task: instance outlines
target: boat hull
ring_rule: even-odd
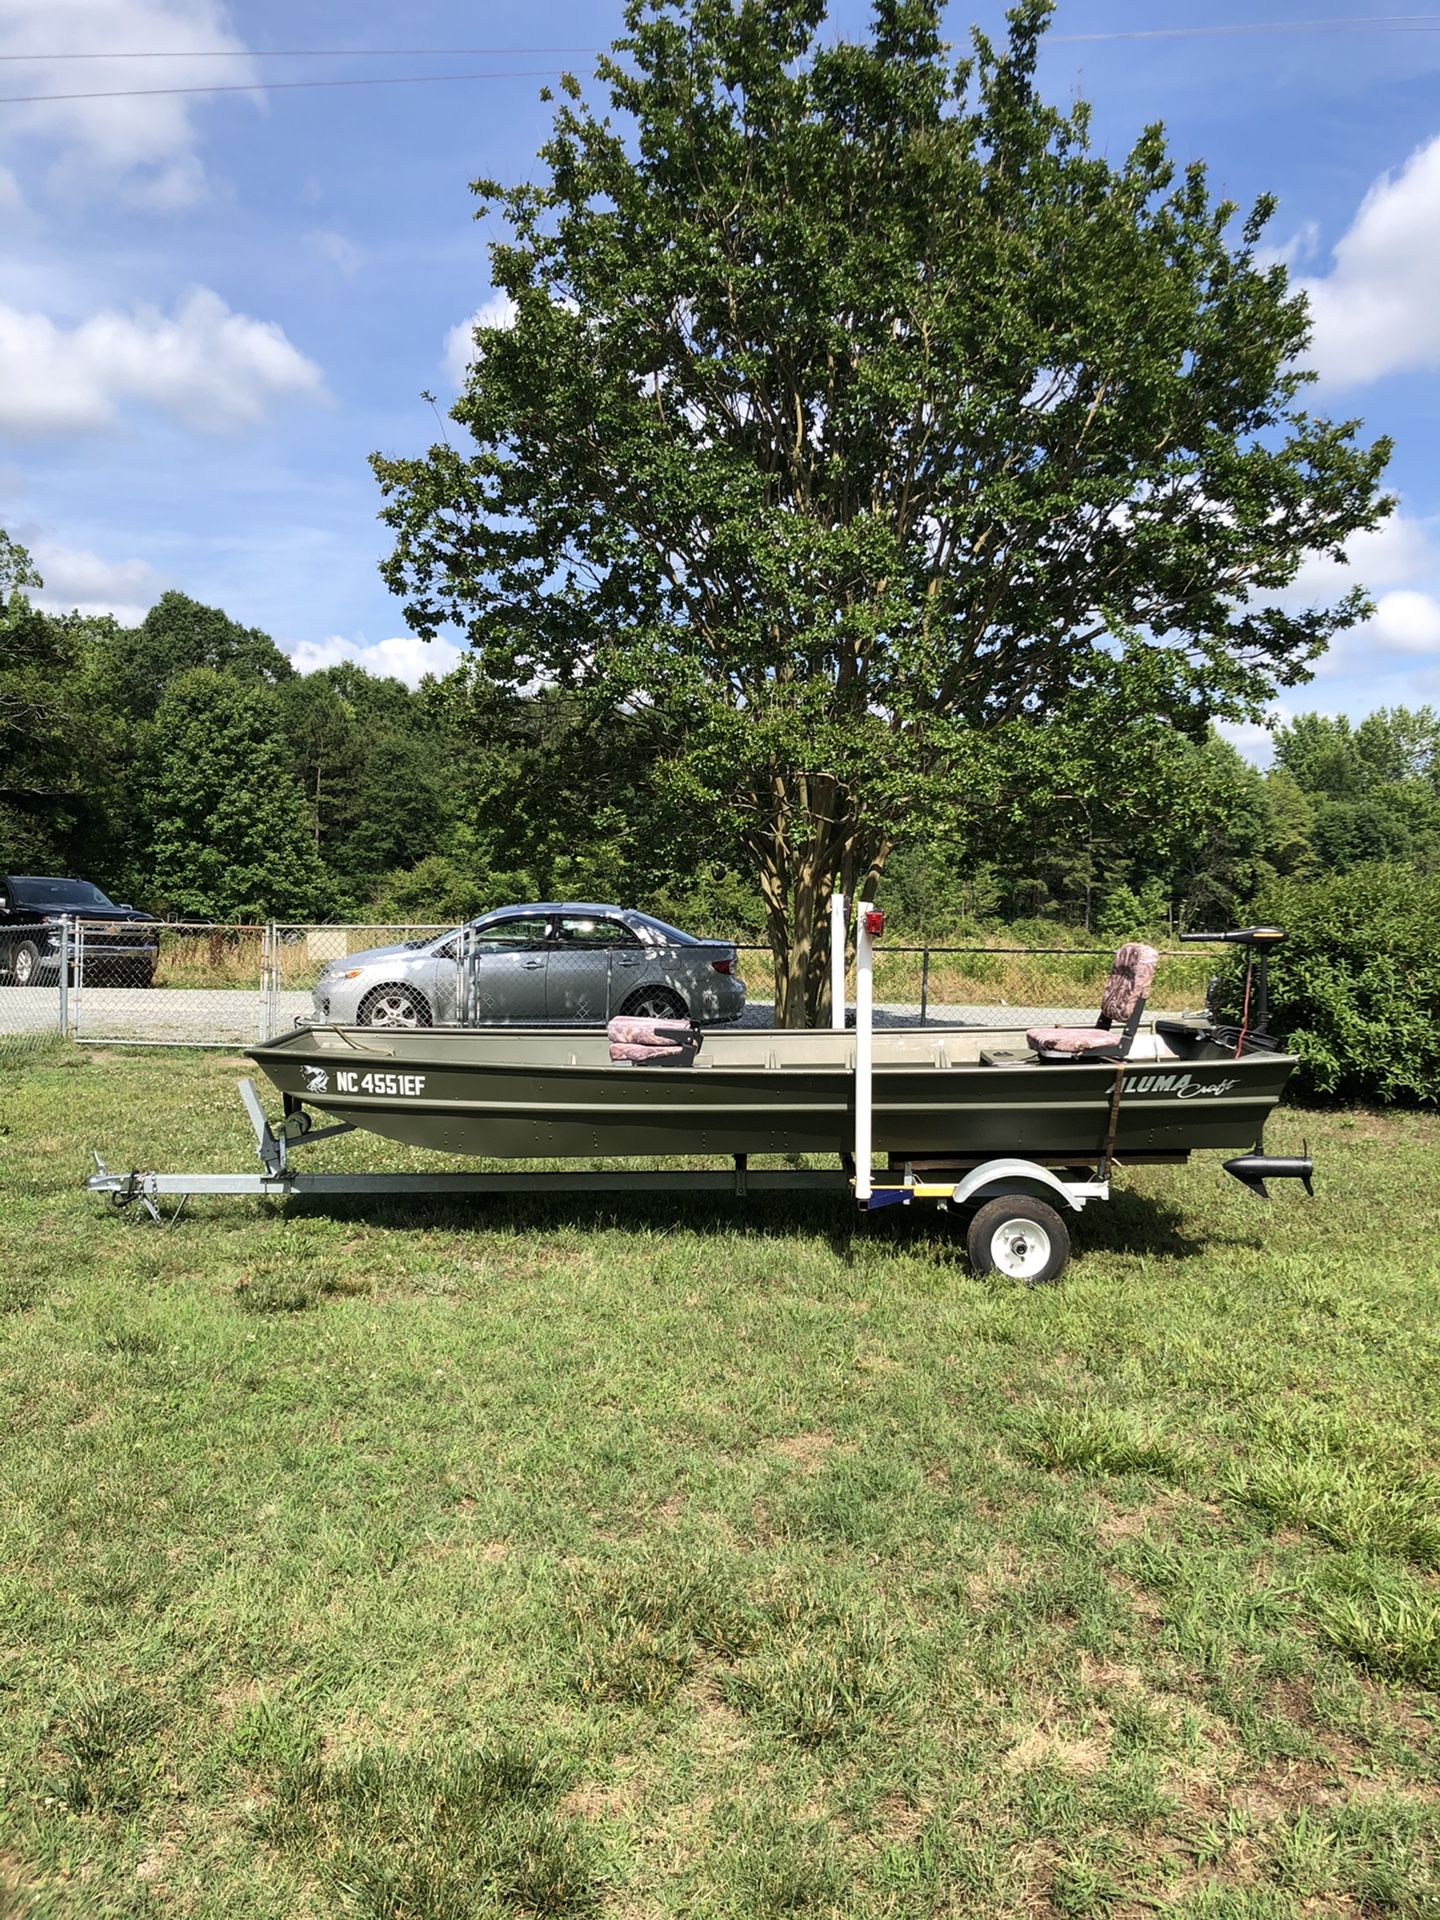
[[[854,1141],[853,1037],[845,1034],[742,1031],[707,1035],[699,1061],[685,1068],[611,1063],[603,1035],[545,1029],[376,1031],[372,1029],[301,1029],[251,1050],[251,1057],[293,1105],[412,1146],[437,1152],[505,1159],[845,1155]],[[1233,1151],[1253,1147],[1296,1062],[1270,1051],[1233,1059],[1198,1037],[1181,1051],[1125,1062],[1118,1076],[1115,1064],[1062,1065],[982,1050],[975,1032],[929,1029],[877,1034],[873,1086],[873,1148],[896,1159],[960,1160],[1002,1153],[1086,1166],[1103,1159],[1113,1119],[1115,1155],[1122,1159],[1174,1158],[1196,1151]]]

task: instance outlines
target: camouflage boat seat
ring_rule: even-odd
[[[652,1019],[617,1017],[608,1022],[609,1056],[612,1062],[628,1062],[647,1065],[688,1065],[693,1063],[702,1045],[702,1032],[694,1024]]]
[[[1093,1028],[1034,1028],[1027,1033],[1027,1043],[1041,1060],[1072,1062],[1122,1060],[1129,1057],[1159,957],[1157,949],[1139,942],[1130,942],[1118,949]]]

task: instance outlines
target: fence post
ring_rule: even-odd
[[[70,928],[68,944],[70,959],[69,971],[72,977],[68,987],[62,971],[62,998],[67,991],[71,996],[66,1006],[63,1030],[71,1037],[75,1036],[83,1021],[83,986],[85,966],[84,948],[85,944],[83,923],[77,919]]]
[[[69,917],[62,915],[60,931],[59,986],[59,1032],[62,1039],[69,1036],[69,1005],[71,950],[70,936],[71,924]]]
[[[930,960],[930,950],[927,944],[922,950],[922,970],[919,1023],[923,1026],[927,1021],[928,995],[928,983]]]
[[[272,991],[276,943],[276,923],[268,920],[262,927],[260,959],[260,1030],[259,1037],[262,1042],[269,1038],[273,1029],[276,1006]]]

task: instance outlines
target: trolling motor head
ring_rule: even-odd
[[[1215,943],[1242,946],[1246,951],[1245,1003],[1247,1011],[1253,1007],[1236,1032],[1237,1054],[1246,1034],[1264,1036],[1268,1034],[1268,965],[1270,953],[1287,938],[1285,929],[1273,926],[1258,926],[1249,928],[1209,933],[1194,932],[1182,933],[1179,937],[1184,943]]]

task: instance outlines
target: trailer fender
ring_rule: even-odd
[[[1021,1158],[997,1158],[971,1170],[954,1188],[949,1204],[961,1206],[975,1199],[1025,1193],[1038,1186],[1060,1197],[1073,1211],[1080,1212],[1089,1199],[1108,1199],[1109,1181],[1080,1182],[1066,1181],[1050,1169]]]

